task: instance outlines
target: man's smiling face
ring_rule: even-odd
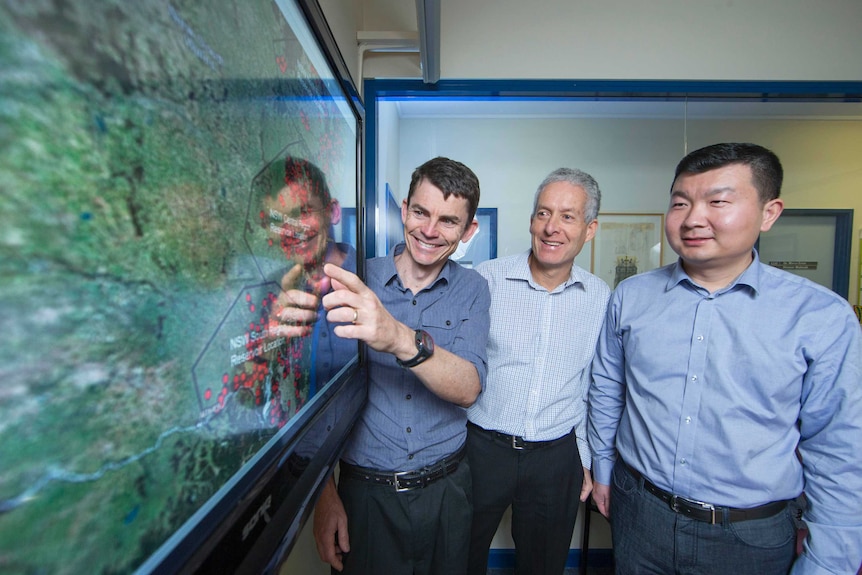
[[[592,239],[596,231],[597,221],[585,222],[587,194],[581,187],[563,181],[550,183],[541,193],[538,199],[535,212],[531,217],[530,231],[532,238],[532,258],[536,265],[545,269],[558,268],[571,269],[572,264],[586,242]]]
[[[422,180],[411,196],[409,206],[406,199],[402,204],[402,217],[406,246],[406,251],[417,264],[424,267],[442,266],[459,245],[459,241],[467,241],[475,231],[475,224],[468,222],[468,201],[464,198],[451,195],[445,199],[442,191],[427,180]]]

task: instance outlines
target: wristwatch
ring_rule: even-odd
[[[396,362],[402,367],[407,368],[415,367],[431,357],[434,351],[434,343],[432,337],[425,330],[415,330],[415,342],[417,349],[417,354],[408,360],[402,361],[396,358]]]

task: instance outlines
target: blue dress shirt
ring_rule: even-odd
[[[597,482],[608,485],[617,455],[661,488],[684,497],[719,505],[746,508],[777,500],[792,499],[804,490],[810,505],[804,516],[811,534],[793,573],[835,572],[855,573],[862,558],[862,331],[849,303],[816,283],[760,263],[755,250],[753,264],[729,286],[711,294],[691,280],[678,263],[632,277],[620,283],[612,296],[594,364],[590,400],[589,438],[594,457],[593,471]]]
[[[466,436],[466,409],[435,396],[409,369],[399,367],[393,354],[378,352],[368,348],[368,402],[351,435],[343,459],[349,463],[380,470],[409,471],[431,464],[457,451],[464,443]],[[416,294],[404,287],[396,271],[394,256],[403,251],[404,245],[400,244],[387,256],[368,260],[366,268],[367,285],[372,289],[386,308],[396,319],[413,328],[426,330],[432,337],[437,348],[442,348],[472,363],[484,389],[487,370],[486,347],[490,321],[490,297],[486,281],[475,271],[448,260],[434,282]]]
[[[575,429],[582,464],[588,470],[592,464],[586,436],[587,392],[590,380],[590,367],[605,314],[610,291],[604,281],[573,264],[568,280],[550,292],[533,280],[528,260],[531,250],[520,254],[483,262],[475,269],[487,279],[491,293],[491,329],[488,348],[489,373],[486,388],[468,411],[469,420],[483,428],[523,437],[529,441],[544,441],[559,438]]]

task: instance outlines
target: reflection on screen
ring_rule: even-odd
[[[5,573],[68,573],[133,572],[280,434],[287,433],[297,415],[357,353],[356,344],[336,338],[321,312],[298,294],[318,298],[331,288],[321,273],[324,261],[356,269],[355,234],[344,234],[342,213],[356,206],[356,122],[325,68],[296,7],[288,0],[208,3],[151,1],[60,3],[38,0],[0,4],[0,278],[0,486],[0,569]]]

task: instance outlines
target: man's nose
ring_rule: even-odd
[[[699,227],[705,224],[705,208],[700,202],[691,204],[685,215],[683,222],[687,227]]]
[[[429,218],[426,223],[422,226],[421,230],[423,234],[427,237],[435,237],[439,234],[438,226],[440,221],[434,218]]]
[[[556,216],[552,215],[545,221],[543,229],[547,235],[551,235],[559,229],[559,220]]]

